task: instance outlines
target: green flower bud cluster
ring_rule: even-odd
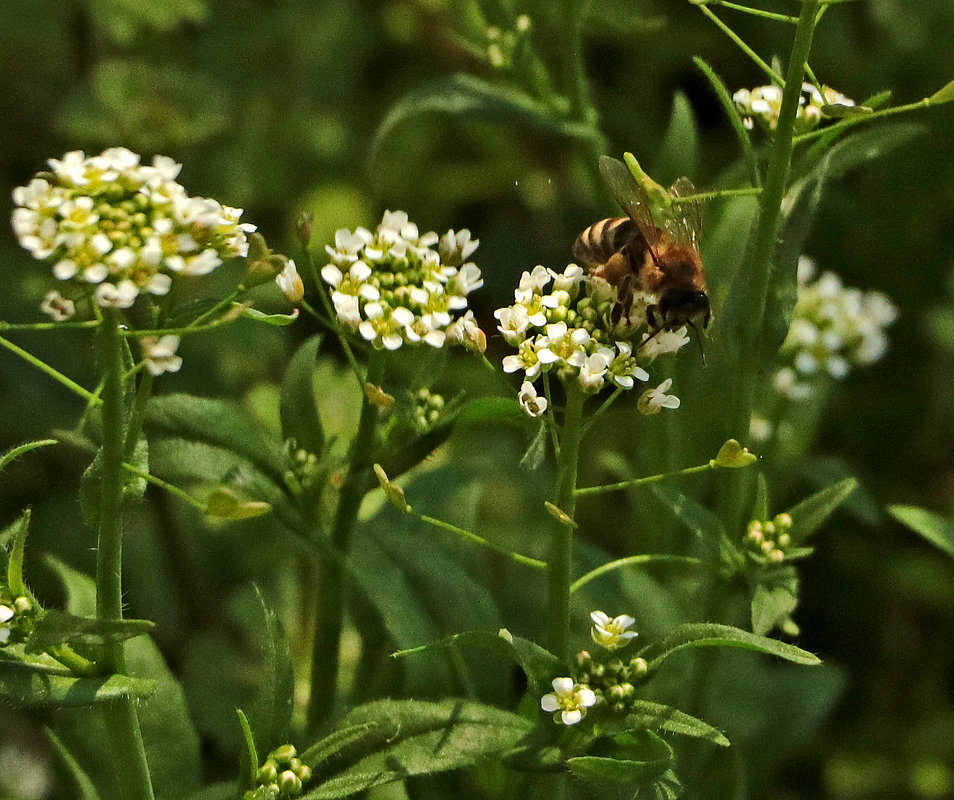
[[[8,591],[0,589],[0,648],[15,643],[22,643],[28,639],[32,631],[39,609],[31,599],[25,596],[12,597]]]
[[[289,743],[277,748],[270,753],[256,775],[256,786],[245,793],[242,800],[279,800],[285,798],[296,798],[302,795],[305,788],[311,779],[311,769],[299,759],[296,748]]]
[[[762,521],[758,520],[753,520],[748,524],[743,544],[747,556],[758,564],[767,565],[776,565],[782,563],[786,556],[786,551],[791,547],[792,541],[790,532],[793,524],[792,517],[786,513],[780,513],[771,520]]]
[[[596,696],[596,708],[604,708],[613,715],[624,715],[629,712],[636,697],[636,686],[646,680],[649,670],[646,660],[640,657],[633,657],[627,660],[614,656],[609,652],[593,654],[585,650],[578,653],[575,660],[577,673],[576,680],[592,689]]]
[[[443,396],[425,388],[417,391],[413,398],[413,422],[420,430],[427,430],[439,420],[445,408],[445,401]]]
[[[239,222],[243,210],[222,205],[210,198],[190,197],[176,179],[182,166],[165,156],[155,156],[151,166],[140,165],[140,156],[124,148],[111,148],[96,156],[86,156],[81,150],[68,153],[61,159],[49,159],[51,171],[38,174],[28,185],[14,189],[12,225],[21,245],[37,258],[52,261],[54,277],[92,290],[96,303],[103,307],[129,308],[142,291],[154,295],[167,295],[175,275],[205,275],[229,258],[247,254],[247,236],[256,226]]]
[[[514,54],[521,42],[525,41],[531,28],[531,18],[525,14],[521,14],[516,20],[512,30],[503,30],[496,26],[488,26],[486,30],[487,48],[487,60],[494,69],[506,69],[512,67]]]
[[[291,486],[304,487],[309,486],[322,475],[321,462],[319,455],[300,447],[294,439],[288,439],[284,447],[284,456],[287,467],[285,475],[286,480]]]

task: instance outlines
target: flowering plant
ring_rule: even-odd
[[[606,171],[607,139],[582,57],[587,3],[529,4],[517,14],[510,2],[454,4],[454,34],[434,41],[461,47],[482,73],[446,77],[399,99],[374,136],[367,187],[343,189],[328,162],[351,150],[351,95],[310,121],[270,114],[249,82],[248,131],[262,134],[262,116],[307,133],[313,148],[293,169],[320,188],[245,176],[236,154],[265,162],[267,135],[231,152],[221,195],[246,206],[263,229],[295,231],[294,259],[273,248],[240,209],[186,192],[180,173],[204,185],[200,140],[234,134],[213,128],[225,111],[187,115],[212,127],[175,148],[191,158],[141,157],[125,147],[69,152],[13,190],[12,227],[28,277],[20,288],[43,321],[0,322],[0,347],[57,384],[81,409],[36,403],[28,381],[15,393],[55,438],[27,442],[0,455],[19,512],[0,539],[0,796],[63,796],[70,778],[86,800],[329,800],[364,795],[588,798],[770,796],[787,742],[816,724],[836,699],[841,679],[810,651],[802,575],[823,525],[845,509],[877,515],[844,465],[810,458],[821,415],[843,377],[882,358],[898,311],[885,294],[848,287],[825,255],[817,278],[803,254],[823,195],[849,169],[879,158],[894,139],[855,132],[865,122],[954,100],[951,85],[910,106],[887,106],[888,95],[856,102],[820,83],[808,61],[832,2],[803,0],[795,16],[714,0],[688,3],[688,10],[716,23],[768,78],[765,86],[731,92],[707,63],[697,60],[737,154],[698,159],[699,124],[680,95],[652,173],[675,184],[667,191],[630,154]],[[434,113],[515,123],[528,137],[494,141],[464,124],[460,149],[488,164],[417,162],[413,173],[387,169],[383,147],[396,127]],[[590,264],[570,244],[583,223],[571,215],[518,244],[519,216],[462,212],[460,184],[485,193],[502,178],[530,217],[553,216],[569,185],[585,187]],[[784,74],[724,23],[721,9],[769,19],[793,34]],[[52,789],[24,789],[4,738],[32,727],[49,738],[26,734]],[[439,2],[410,15],[386,13],[390,51],[413,38],[410,17],[447,34]],[[156,82],[113,63],[96,75],[102,101]],[[289,225],[266,201],[293,191],[314,208]],[[406,197],[412,178],[419,189],[408,208],[371,215],[371,198]],[[377,28],[352,24],[349,2],[320,22],[378,37]],[[945,545],[945,527],[909,508],[899,515]],[[656,151],[649,116],[631,148]],[[536,137],[554,137],[568,151],[552,158]],[[41,336],[75,338],[77,347],[45,348]],[[614,182],[630,178],[646,197],[628,198]],[[174,80],[202,99],[202,81]],[[440,236],[423,224],[460,224]],[[714,188],[697,192],[682,172]]]

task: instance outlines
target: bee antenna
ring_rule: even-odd
[[[702,335],[692,320],[687,320],[688,326],[694,331],[696,340],[698,344],[703,366],[707,366],[703,343],[702,339]]]

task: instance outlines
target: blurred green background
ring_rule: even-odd
[[[68,150],[123,145],[143,154],[164,153],[185,164],[180,179],[190,192],[244,208],[275,248],[295,256],[294,223],[303,210],[315,214],[313,242],[320,248],[339,226],[374,225],[385,208],[402,208],[425,230],[467,227],[482,241],[476,257],[487,282],[473,303],[486,331],[494,330],[493,309],[508,302],[520,273],[538,263],[563,266],[577,232],[611,210],[578,142],[493,121],[428,114],[407,119],[376,139],[382,121],[401,98],[432,80],[460,71],[507,83],[461,44],[475,33],[468,3],[455,0],[85,0],[4,2],[0,18],[0,217],[10,218],[9,191]],[[817,690],[819,729],[790,741],[761,740],[764,751],[778,751],[752,781],[751,796],[771,798],[954,798],[954,564],[884,516],[882,506],[901,501],[954,512],[954,104],[910,117],[922,132],[886,157],[828,187],[806,248],[820,268],[839,272],[847,285],[884,290],[901,309],[886,359],[838,386],[825,407],[810,466],[844,465],[862,481],[863,496],[819,535],[817,554],[802,568],[801,645],[820,654],[835,669],[815,687],[802,687],[791,713],[812,719],[812,692]],[[614,155],[629,149],[650,166],[660,149],[677,92],[689,98],[703,145],[698,163],[681,168],[703,190],[738,157],[728,123],[692,57],[702,56],[732,89],[764,83],[764,76],[691,3],[672,0],[594,0],[585,28],[586,63],[600,122]],[[184,513],[163,499],[130,537],[127,592],[132,612],[159,621],[158,641],[199,708],[209,778],[230,775],[229,706],[203,694],[215,688],[189,677],[206,656],[227,662],[240,647],[227,625],[214,626],[215,610],[242,602],[237,588],[288,562],[289,545],[266,524],[241,529],[256,545],[253,556],[221,533],[190,536],[198,521],[180,519],[184,542],[150,538],[152,528]],[[931,0],[866,0],[830,8],[817,34],[812,66],[821,80],[858,100],[887,88],[896,104],[919,100],[954,78],[954,4]],[[74,494],[85,456],[55,447],[24,459],[0,477],[3,525],[28,504],[35,507],[30,562],[39,591],[57,595],[41,556],[50,551],[82,570],[92,567],[91,536],[78,521]],[[311,331],[305,323],[288,330],[243,325],[182,345],[187,367],[162,381],[162,390],[245,398],[256,408],[268,409],[292,346]],[[81,403],[7,352],[0,351],[0,449],[74,424]],[[52,280],[47,266],[33,262],[3,225],[0,252],[7,283],[0,297],[0,320],[32,321]],[[453,448],[473,471],[497,470],[499,508],[522,507],[505,481],[524,444],[518,436],[487,444],[484,433],[461,431]],[[89,386],[95,381],[91,339],[19,334],[15,340]],[[721,14],[766,58],[787,53],[791,28],[722,10]],[[11,745],[34,747],[41,764],[50,756],[35,722],[0,708],[0,766]],[[471,369],[455,378],[479,392],[499,391]],[[529,0],[517,10],[545,21],[551,3]],[[200,620],[198,643],[182,640],[188,619]],[[262,306],[284,307],[276,291],[261,297]],[[16,788],[0,767],[0,797]],[[19,784],[22,797],[68,796],[30,790]],[[171,560],[186,567],[168,572],[150,569]],[[785,696],[782,680],[759,696]],[[793,1],[770,6],[795,14]]]

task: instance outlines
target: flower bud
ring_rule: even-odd
[[[259,769],[257,775],[257,781],[261,784],[269,784],[273,783],[277,780],[278,774],[277,766],[274,760],[268,759]]]
[[[291,770],[284,770],[279,777],[278,782],[281,797],[296,797],[302,792],[302,780]]]
[[[29,598],[22,596],[15,599],[13,606],[15,611],[20,614],[25,613],[31,610],[33,606]]]
[[[275,759],[279,763],[285,764],[289,763],[291,759],[297,757],[297,751],[293,744],[285,744],[275,749],[271,752],[270,757]]]
[[[647,676],[649,671],[648,664],[644,658],[637,657],[630,660],[629,665],[631,680],[636,679],[641,679]]]

